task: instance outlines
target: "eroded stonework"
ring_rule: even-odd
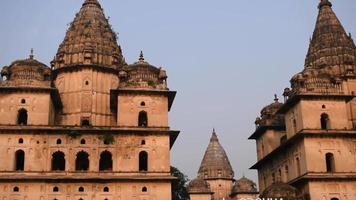
[[[166,71],[149,64],[144,60],[142,52],[138,61],[130,66],[126,64],[120,47],[117,43],[117,38],[104,14],[98,0],[86,0],[67,32],[64,40],[61,44],[50,68],[35,59],[32,51],[30,58],[16,61],[2,69],[0,85],[0,200],[45,200],[98,200],[171,200],[171,183],[174,178],[170,172],[170,151],[180,131],[169,130],[168,113],[172,105],[176,92],[168,89]],[[123,77],[124,71],[128,75]]]
[[[339,200],[345,200],[356,199],[356,133],[355,129],[356,115],[355,95],[356,87],[356,47],[350,34],[347,34],[332,9],[332,4],[327,0],[321,0],[319,7],[319,12],[314,32],[305,61],[305,69],[291,78],[291,88],[286,88],[283,93],[285,103],[279,103],[276,97],[275,102],[262,110],[261,115],[256,121],[256,131],[249,137],[256,140],[258,162],[252,168],[258,170],[259,182],[259,188],[262,192],[262,197],[284,197],[284,199]],[[283,192],[280,188],[287,188],[291,186]],[[288,189],[292,192],[284,192]]]

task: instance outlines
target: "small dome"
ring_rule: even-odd
[[[167,78],[166,71],[160,68],[158,68],[148,63],[144,58],[142,52],[141,52],[139,60],[133,64],[123,67],[119,73],[120,83],[119,87],[123,88],[146,89],[156,89],[167,90],[166,80]]]
[[[6,81],[1,84],[5,84],[9,86],[49,86],[51,71],[49,67],[33,58],[33,54],[27,59],[14,61],[10,66],[3,68],[1,72],[1,76],[6,77]]]
[[[277,97],[277,95],[275,95],[275,97],[274,102],[265,107],[261,110],[261,117],[256,119],[255,124],[258,126],[273,126],[278,125],[283,126],[284,124],[284,116],[280,114],[276,114],[276,113],[283,105],[283,103],[280,103]]]
[[[231,195],[242,194],[249,194],[253,193],[254,194],[258,193],[256,186],[256,184],[251,180],[245,177],[242,178],[236,181],[232,189]]]
[[[261,110],[261,115],[263,119],[263,116],[267,115],[271,115],[275,114],[278,110],[278,109],[282,107],[283,103],[280,103],[279,100],[275,94],[275,97],[274,102],[265,107]]]
[[[210,188],[210,186],[208,182],[200,178],[196,178],[189,183],[188,188],[188,193],[191,194],[209,194],[209,193],[211,194],[212,192]]]
[[[268,187],[262,192],[261,197],[262,198],[278,198],[278,199],[282,198],[285,200],[296,200],[299,198],[298,195],[298,190],[295,188],[285,183],[279,182]]]

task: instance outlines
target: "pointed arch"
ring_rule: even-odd
[[[76,158],[76,167],[75,165],[76,171],[85,171],[89,170],[89,155],[88,153],[84,151],[81,151],[77,153]]]
[[[324,113],[322,114],[321,115],[320,120],[321,128],[322,130],[326,130],[329,129],[329,115],[325,113]]]
[[[334,155],[331,153],[327,153],[325,156],[326,167],[326,171],[330,173],[333,172],[335,172],[335,164]]]
[[[141,127],[147,127],[148,125],[148,118],[147,113],[146,111],[142,111],[139,113],[138,120],[138,126]]]
[[[99,171],[111,171],[113,168],[112,154],[108,151],[103,151],[100,155],[99,167]]]
[[[17,120],[17,124],[20,125],[27,125],[28,119],[28,113],[26,109],[22,108],[18,110]]]
[[[63,152],[59,151],[58,151],[52,154],[52,170],[55,171],[64,171],[65,169],[65,154]]]
[[[22,150],[17,150],[15,153],[15,170],[18,171],[24,171],[25,159],[25,152]]]
[[[139,171],[148,171],[148,153],[145,151],[141,151],[139,154]]]

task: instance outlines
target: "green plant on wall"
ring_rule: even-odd
[[[71,130],[68,135],[73,138],[76,138],[80,136],[81,134],[76,130]]]
[[[103,143],[109,145],[109,144],[113,144],[115,141],[115,139],[113,135],[111,134],[106,134],[99,136],[99,140],[103,141]]]
[[[146,83],[151,87],[155,87],[155,85],[156,85],[154,81],[150,80]]]

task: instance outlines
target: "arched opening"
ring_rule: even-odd
[[[148,156],[147,152],[143,151],[139,153],[139,171],[147,171],[148,169]]]
[[[143,106],[145,106],[145,102],[143,100],[140,105]]]
[[[148,191],[147,187],[143,187],[142,190],[142,192],[147,192]]]
[[[297,174],[298,176],[301,174],[300,161],[300,160],[297,156],[296,161],[296,166]]]
[[[87,171],[89,168],[89,154],[83,151],[79,152],[78,152],[76,156],[76,171]]]
[[[87,118],[83,118],[81,121],[81,125],[84,126],[90,126],[90,120]]]
[[[62,144],[62,143],[61,139],[57,139],[56,144]]]
[[[288,165],[285,165],[285,170],[284,168],[285,174],[284,181],[287,182],[288,181],[288,177],[289,171]]]
[[[112,155],[109,151],[105,151],[101,153],[100,157],[99,166],[99,170],[102,171],[108,170],[112,170],[113,166]]]
[[[295,134],[297,131],[297,124],[296,119],[293,119],[293,130]]]
[[[145,139],[144,141],[143,139],[141,142],[141,145],[145,145],[146,143]]]
[[[21,137],[18,141],[19,144],[23,144],[24,141]]]
[[[148,121],[147,112],[143,111],[142,110],[139,114],[138,119],[138,126],[141,127],[147,127],[148,125]]]
[[[335,172],[335,164],[334,155],[332,153],[328,153],[325,155],[326,167],[327,172]]]
[[[25,157],[25,152],[22,150],[18,150],[17,152],[16,150],[15,157],[15,170],[18,171],[24,171]]]
[[[81,139],[80,144],[86,144],[86,140],[85,139]]]
[[[53,192],[59,192],[59,188],[56,186],[54,187],[53,188]]]
[[[79,187],[78,191],[80,192],[84,192],[84,187]]]
[[[18,119],[17,121],[18,125],[27,125],[28,118],[28,114],[27,110],[22,108],[22,110],[21,108],[18,112]]]
[[[13,188],[13,192],[19,192],[19,186],[18,188],[17,186]]]
[[[109,192],[109,187],[104,187],[103,192]]]
[[[324,113],[323,113],[320,118],[321,129],[324,130],[328,129],[329,127],[329,118],[328,114]]]
[[[331,198],[331,200],[340,200],[337,198]]]
[[[64,171],[65,169],[65,154],[63,152],[59,151],[58,151],[52,154],[52,170],[55,171]]]
[[[25,99],[21,99],[21,103],[24,104],[26,103],[26,100]]]

